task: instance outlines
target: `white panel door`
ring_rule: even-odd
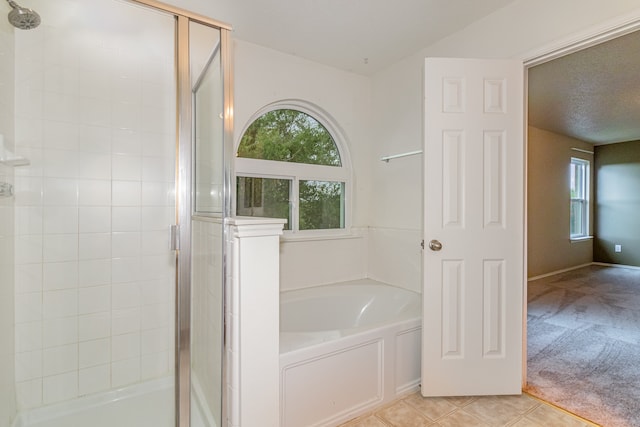
[[[424,239],[422,394],[428,396],[507,394],[521,394],[522,378],[524,199],[524,109],[523,64],[519,61],[429,58],[425,60],[424,205]]]

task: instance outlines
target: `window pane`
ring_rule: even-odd
[[[340,182],[314,181],[307,181],[301,180],[299,186],[300,199],[299,230],[326,229],[331,229],[344,228],[344,218],[343,214],[344,196],[344,183]]]
[[[237,176],[237,195],[236,199],[237,207],[237,215],[246,216],[277,218],[284,218],[288,220],[283,229],[289,230],[291,221],[290,208],[290,195],[291,181],[286,179],[256,178]]]
[[[579,236],[586,235],[584,228],[585,221],[584,214],[583,204],[581,200],[572,200],[571,203],[570,228],[570,236]]]
[[[243,135],[237,153],[238,157],[332,166],[341,166],[339,151],[335,142],[326,128],[315,119],[307,114],[299,111],[287,109],[280,109],[265,113],[252,123]]]
[[[571,162],[571,198],[584,198],[584,173],[585,165],[583,164],[575,163]]]

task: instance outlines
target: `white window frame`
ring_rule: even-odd
[[[283,231],[285,239],[334,237],[344,235],[350,235],[351,229],[352,170],[350,157],[346,147],[344,135],[331,116],[315,105],[301,100],[286,100],[267,105],[255,113],[248,121],[240,133],[234,146],[236,154],[243,135],[251,124],[259,117],[271,111],[283,109],[296,110],[307,114],[322,124],[329,133],[337,147],[340,156],[341,166],[329,166],[238,157],[235,157],[235,167],[233,183],[233,195],[237,193],[236,184],[238,176],[257,178],[288,179],[292,180],[290,200],[291,223],[288,230]],[[344,182],[344,228],[331,229],[299,230],[299,182],[308,180],[319,181]],[[233,212],[237,211],[236,197],[233,196]]]
[[[590,206],[589,202],[590,186],[590,161],[585,159],[575,157],[571,157],[570,165],[583,169],[582,170],[582,180],[575,186],[580,186],[583,197],[579,197],[575,198],[570,196],[570,209],[575,202],[579,203],[582,217],[582,229],[577,233],[572,233],[571,227],[571,223],[569,224],[570,240],[579,240],[589,238],[590,222]],[[574,178],[570,174],[570,180]],[[570,183],[570,191],[571,189],[571,181]]]

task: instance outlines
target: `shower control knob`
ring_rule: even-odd
[[[429,248],[433,251],[440,251],[442,248],[442,243],[437,240],[431,240],[429,243]]]

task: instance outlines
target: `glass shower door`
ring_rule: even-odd
[[[219,30],[192,22],[190,26],[191,43],[190,56],[193,90],[194,144],[194,214],[192,218],[191,342],[191,427],[220,427],[222,423],[223,396],[223,287],[224,281],[223,256],[225,203],[224,192],[224,90],[221,59]]]

